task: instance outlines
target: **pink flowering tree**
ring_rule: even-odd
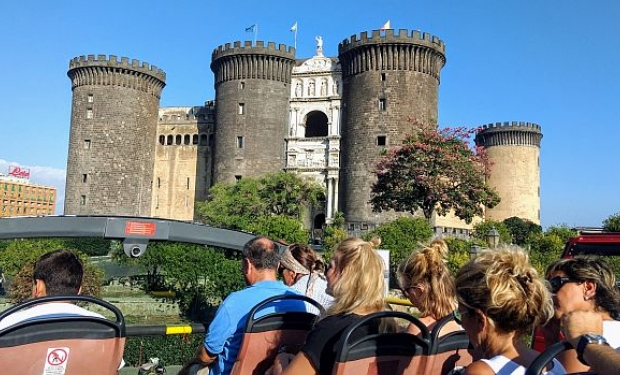
[[[500,199],[497,193],[491,188],[485,185],[485,180],[489,175],[491,165],[482,147],[470,146],[470,139],[479,129],[447,128],[439,130],[424,128],[420,132],[406,137],[402,145],[387,151],[376,167],[377,180],[372,187],[372,197],[370,202],[375,211],[391,210],[414,213],[420,209],[428,220],[434,212],[444,216],[452,209],[457,217],[470,223],[474,217],[483,215],[483,207],[491,208],[497,205]]]

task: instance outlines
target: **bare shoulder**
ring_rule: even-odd
[[[299,352],[291,362],[284,370],[281,375],[316,375],[317,373],[315,369],[308,358],[303,352]]]
[[[480,361],[476,361],[468,365],[464,374],[467,375],[495,375],[495,373],[492,369],[487,363]]]

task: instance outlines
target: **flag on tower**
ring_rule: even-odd
[[[391,29],[390,22],[390,20],[388,20],[380,29],[380,30],[384,30]]]
[[[249,27],[245,28],[245,31],[248,32],[254,32],[256,25],[257,24],[254,24]]]
[[[297,20],[292,27],[290,29],[291,32],[296,31],[297,31],[297,29],[298,25]]]

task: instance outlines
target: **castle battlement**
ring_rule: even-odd
[[[70,61],[69,70],[87,67],[97,67],[116,68],[127,69],[147,74],[165,82],[166,76],[165,72],[154,65],[134,59],[130,59],[126,57],[121,57],[120,62],[117,56],[113,55],[108,56],[99,54],[100,55],[91,55],[75,57]]]
[[[406,29],[399,29],[397,34],[393,28],[384,31],[380,30],[373,30],[368,38],[368,32],[361,32],[358,38],[358,34],[354,34],[348,39],[343,40],[339,45],[339,52],[341,53],[346,50],[367,44],[382,44],[386,43],[411,44],[423,45],[436,50],[442,54],[445,54],[445,45],[443,41],[437,37],[425,32],[421,32],[417,29],[410,32]]]
[[[538,124],[527,122],[521,122],[513,121],[511,122],[501,122],[491,123],[487,125],[483,125],[481,131],[510,131],[514,130],[521,131],[526,131],[541,132],[541,128]]]
[[[487,147],[512,145],[525,146],[533,146],[540,147],[542,136],[541,128],[538,124],[527,122],[520,122],[515,121],[511,122],[501,122],[491,123],[487,125],[483,125],[475,138],[475,142],[477,146]]]
[[[249,41],[236,41],[233,43],[228,43],[219,46],[213,50],[212,57],[212,61],[223,56],[241,54],[253,54],[276,55],[287,58],[295,59],[295,48],[284,44],[277,44],[273,42],[256,41],[256,43]]]

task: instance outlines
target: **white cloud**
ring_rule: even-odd
[[[0,173],[7,174],[9,166],[19,166],[30,170],[30,183],[55,187],[57,190],[56,214],[62,214],[64,207],[64,194],[65,188],[66,170],[45,166],[30,166],[11,161],[0,159]]]

